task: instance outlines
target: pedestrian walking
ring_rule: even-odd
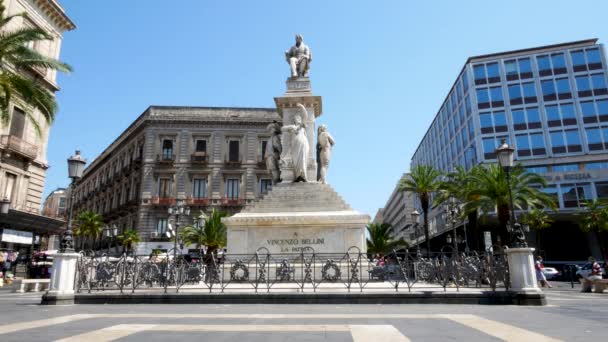
[[[543,260],[541,256],[538,256],[536,261],[535,264],[535,268],[537,281],[539,281],[541,285],[541,287],[545,287],[552,288],[551,284],[548,282],[542,270],[544,266],[542,262]]]

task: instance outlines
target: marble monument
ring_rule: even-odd
[[[366,252],[365,226],[370,222],[370,216],[353,210],[328,184],[326,175],[335,141],[324,125],[319,126],[316,145],[315,136],[316,119],[322,114],[322,100],[320,96],[313,95],[309,77],[311,55],[309,47],[304,44],[301,35],[296,35],[296,44],[285,53],[290,69],[290,75],[286,82],[287,89],[284,95],[275,98],[275,104],[283,122],[270,124],[267,129],[272,135],[266,147],[266,166],[273,180],[272,190],[252,206],[233,216],[222,219],[227,227],[227,249],[229,254],[252,254],[263,246],[273,253],[299,253],[307,247],[311,247],[318,253],[344,253],[353,245]]]

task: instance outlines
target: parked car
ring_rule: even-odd
[[[580,281],[583,278],[587,278],[591,273],[592,263],[588,263],[584,265],[576,272],[576,279]],[[605,276],[606,275],[604,267],[600,268],[600,273]],[[600,265],[602,264],[601,262]]]
[[[545,267],[541,269],[547,280],[549,280],[554,279],[560,276],[562,274],[558,270],[552,267]]]

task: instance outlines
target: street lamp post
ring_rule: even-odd
[[[505,170],[509,196],[510,210],[510,220],[509,224],[510,226],[508,230],[511,234],[511,247],[515,247],[518,248],[527,246],[525,235],[520,224],[516,220],[516,219],[510,181],[510,171],[514,164],[514,149],[507,144],[505,139],[502,139],[501,146],[496,149],[497,158],[500,166]]]
[[[179,219],[180,215],[184,215],[189,216],[190,214],[190,208],[185,205],[183,199],[178,199],[175,206],[169,206],[168,211],[169,215],[174,215],[175,217],[174,247],[173,254],[173,259],[176,263],[176,258],[177,254],[176,254],[179,235],[178,236],[179,228]],[[182,244],[180,241],[180,245]]]
[[[420,255],[420,244],[418,240],[419,235],[419,225],[418,221],[420,214],[417,210],[415,210],[411,212],[411,218],[414,225],[415,232],[416,236],[416,256],[419,257]]]
[[[86,161],[80,156],[80,151],[76,150],[74,155],[68,159],[68,175],[72,181],[71,183],[70,198],[68,210],[68,220],[66,230],[62,236],[62,240],[60,244],[60,253],[74,253],[72,224],[74,193],[75,185],[76,181],[82,177],[83,172]]]

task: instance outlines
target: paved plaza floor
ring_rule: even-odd
[[[197,340],[202,341],[415,341],[574,341],[603,340],[608,334],[608,294],[580,293],[578,284],[573,290],[567,283],[554,283],[554,288],[546,291],[549,305],[540,307],[468,305],[94,305],[44,306],[38,305],[41,295],[33,293],[17,294],[0,290],[0,341],[153,341]]]

